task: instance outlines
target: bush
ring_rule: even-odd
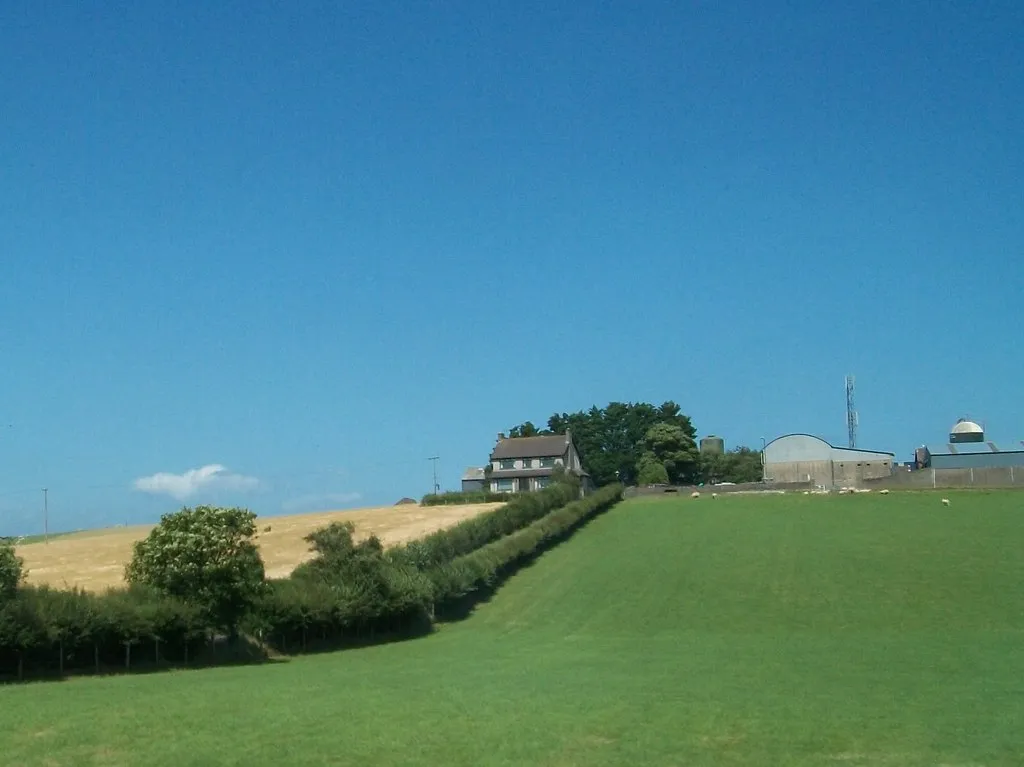
[[[394,632],[426,618],[432,592],[429,580],[412,566],[386,558],[381,542],[374,535],[358,543],[353,542],[354,525],[336,522],[305,536],[316,556],[294,570],[289,578],[270,582],[268,592],[260,602],[250,621],[251,627],[264,637],[264,641],[285,650],[299,642],[304,650],[310,635],[335,639],[345,636],[372,636],[379,632]]]
[[[264,567],[254,540],[256,533],[255,514],[245,509],[199,506],[163,516],[147,538],[135,544],[133,558],[125,569],[127,583],[147,585],[164,594],[195,604],[201,608],[209,625],[235,633],[238,624],[264,588]]]

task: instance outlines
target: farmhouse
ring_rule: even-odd
[[[831,445],[823,439],[808,434],[790,434],[778,438],[767,444],[763,451],[765,477],[767,481],[786,483],[808,482],[830,488],[843,485],[856,485],[863,480],[891,476],[893,469],[894,453],[837,447]]]
[[[499,433],[497,443],[491,453],[487,476],[488,488],[493,492],[524,492],[542,489],[550,483],[552,474],[557,466],[562,466],[567,473],[575,474],[581,481],[585,492],[590,488],[590,476],[584,471],[570,432],[560,435],[507,438],[503,433]]]

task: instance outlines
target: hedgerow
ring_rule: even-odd
[[[393,548],[386,554],[393,562],[409,564],[421,570],[427,570],[466,554],[488,543],[522,528],[553,510],[568,503],[579,495],[578,485],[566,482],[554,484],[538,492],[519,494],[502,507],[463,521],[451,527],[437,531],[424,537]]]
[[[432,493],[424,496],[421,501],[421,505],[427,506],[442,505],[455,505],[500,502],[508,500],[510,494],[491,492],[486,490],[461,492],[455,491],[437,494]]]
[[[622,498],[622,485],[608,485],[589,496],[558,508],[518,531],[482,546],[467,554],[433,568],[428,574],[433,585],[435,605],[439,610],[451,603],[462,600],[473,592],[492,585],[522,564],[569,535],[579,526],[612,506]]]
[[[286,578],[266,580],[254,593],[237,629],[269,650],[284,652],[306,651],[312,641],[375,641],[383,637],[429,630],[435,612],[492,584],[621,498],[621,486],[610,486],[579,500],[577,484],[560,482],[540,492],[515,496],[501,508],[387,551],[375,536],[356,543],[352,524],[333,523],[306,536],[314,556]],[[213,612],[205,593],[194,599],[146,584],[138,583],[101,593],[23,585],[0,591],[0,679],[88,672],[130,671],[143,666],[187,664],[203,656],[222,630],[234,635],[235,627]]]
[[[23,677],[28,669],[35,675],[62,674],[73,671],[129,670],[140,661],[148,665],[155,663],[185,663],[196,656],[209,635],[197,607],[147,588],[135,587],[94,594],[81,590],[26,586],[0,605],[0,672]]]

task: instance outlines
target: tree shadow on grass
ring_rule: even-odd
[[[432,633],[434,627],[429,618],[425,615],[400,628],[393,630],[334,635],[319,633],[314,629],[309,630],[304,642],[299,638],[294,638],[286,643],[268,637],[266,645],[277,659],[287,659],[310,655],[314,655],[400,643],[422,638]]]
[[[282,663],[286,660],[275,656],[253,639],[243,636],[231,641],[226,637],[220,636],[215,638],[187,661],[180,659],[134,657],[124,665],[103,660],[98,666],[93,662],[78,666],[66,664],[62,673],[57,662],[44,664],[27,662],[20,673],[10,670],[0,674],[0,684],[17,684],[39,682],[58,682],[74,678],[152,675],[172,671],[194,670],[224,667],[254,666]]]

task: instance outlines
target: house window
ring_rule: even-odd
[[[529,458],[523,458],[522,461],[522,468],[527,469],[532,468],[533,463],[533,459]]]
[[[512,459],[504,459],[500,461],[500,469],[504,470],[515,469],[515,461]]]
[[[554,467],[555,463],[555,458],[551,457],[540,458],[540,468],[550,468]]]
[[[550,483],[550,479],[547,477],[537,477],[536,480],[536,488],[539,490],[547,487]]]
[[[500,479],[496,481],[496,488],[498,492],[512,492],[514,489],[514,479]]]

